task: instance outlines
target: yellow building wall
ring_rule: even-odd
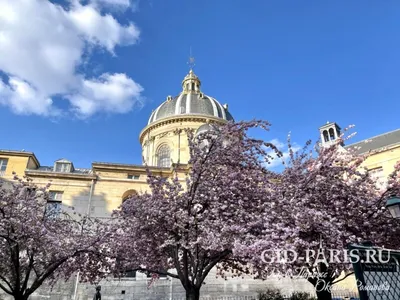
[[[400,145],[395,145],[397,146],[389,147],[384,150],[379,151],[370,155],[364,162],[362,166],[370,170],[377,168],[382,167],[381,179],[385,180],[394,170],[394,167],[399,160],[400,162]],[[340,292],[342,290],[351,290],[355,292],[357,291],[356,277],[352,275],[341,281],[333,288]],[[344,277],[344,273],[338,278],[340,279]]]
[[[39,186],[44,186],[50,183],[49,191],[58,191],[63,193],[61,200],[65,210],[72,212],[69,208],[74,207],[75,211],[82,214],[88,213],[92,216],[104,218],[109,217],[113,210],[117,209],[122,203],[127,194],[134,192],[139,194],[151,191],[147,183],[147,176],[145,168],[141,168],[133,167],[131,171],[127,170],[106,170],[94,168],[94,174],[80,178],[66,178],[72,173],[54,173],[28,172],[29,177]],[[171,177],[172,173],[172,170],[157,171],[153,174]],[[185,179],[185,173],[188,170],[184,169],[178,172],[178,177],[183,183]],[[135,174],[139,175],[139,179],[127,179],[128,174]],[[92,195],[89,194],[92,189]]]
[[[200,126],[209,122],[222,124],[227,121],[211,117],[210,118],[204,117],[198,117],[184,118],[180,120],[173,116],[173,118],[162,120],[145,128],[142,132],[140,137],[142,148],[142,155],[146,163],[151,166],[157,166],[157,151],[161,145],[166,144],[168,145],[171,151],[171,159],[173,163],[178,163],[185,164],[189,161],[190,157],[187,133],[184,131],[187,129],[193,130],[195,132]]]
[[[62,204],[68,207],[72,207],[72,206],[81,208],[83,207],[87,207],[87,205],[83,205],[82,201],[86,203],[89,195],[91,184],[91,180],[85,179],[78,180],[78,179],[61,178],[57,175],[50,177],[46,177],[31,175],[33,176],[28,176],[33,179],[33,182],[39,186],[44,186],[50,183],[49,191],[58,191],[63,192],[62,200]]]
[[[110,213],[121,205],[125,195],[128,192],[134,191],[140,194],[151,191],[147,183],[147,175],[143,168],[141,171],[133,170],[129,172],[109,171],[106,172],[102,171],[95,171],[98,179],[95,185],[94,191],[94,197],[99,205],[103,202],[106,204],[104,212],[97,208],[96,215],[101,214],[105,216]],[[169,177],[173,176],[171,171],[164,171],[162,172],[158,171],[153,174]],[[185,177],[185,171],[183,170],[178,173],[178,177],[182,183],[184,183]],[[127,174],[136,174],[140,175],[139,179],[127,179]]]
[[[25,171],[28,165],[29,157],[25,156],[21,156],[1,155],[0,153],[0,159],[4,158],[8,159],[7,167],[4,174],[0,177],[3,177],[9,179],[13,178],[13,177],[12,173],[15,172],[18,176],[22,177],[25,173]]]
[[[382,166],[383,172],[382,176],[386,178],[394,171],[394,167],[397,162],[400,161],[400,144],[389,148],[370,155],[366,160],[363,165],[369,169],[374,169]]]

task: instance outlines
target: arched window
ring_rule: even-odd
[[[335,140],[335,136],[334,129],[332,128],[330,128],[329,131],[330,140]]]
[[[160,147],[159,148],[157,152],[157,166],[160,167],[170,167],[171,162],[170,153],[170,149],[168,145],[165,144]]]
[[[131,190],[127,190],[122,196],[122,202],[126,201],[129,198],[134,195],[138,195],[137,191],[132,189]]]
[[[324,141],[327,142],[329,141],[328,131],[326,130],[323,131]]]

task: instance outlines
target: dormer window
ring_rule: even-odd
[[[55,162],[53,170],[55,172],[73,172],[74,170],[72,162],[63,159]]]
[[[55,172],[70,172],[70,164],[66,163],[56,163],[55,166]]]

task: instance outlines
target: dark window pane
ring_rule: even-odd
[[[0,161],[0,171],[5,171],[7,167],[8,161],[8,159],[6,158],[1,158]]]
[[[170,167],[171,162],[170,159],[170,147],[169,149],[168,145],[163,145],[158,149],[157,156],[158,160],[157,165],[159,167]]]
[[[55,218],[59,217],[59,216],[61,212],[61,201],[48,201],[46,207],[46,216],[51,218]]]

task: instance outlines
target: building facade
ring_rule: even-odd
[[[222,124],[234,120],[226,104],[222,104],[214,98],[203,93],[200,80],[191,69],[182,82],[182,91],[175,97],[169,96],[152,112],[146,125],[140,133],[139,140],[142,147],[143,165],[138,165],[103,162],[93,162],[91,168],[86,169],[75,167],[72,161],[65,159],[57,159],[52,166],[42,166],[33,152],[23,151],[0,150],[0,177],[11,181],[15,173],[20,176],[29,176],[37,185],[46,185],[51,181],[49,206],[55,211],[74,207],[77,212],[100,218],[108,218],[113,210],[118,208],[126,198],[135,193],[141,193],[149,190],[146,180],[148,167],[153,174],[168,177],[172,176],[173,166],[179,166],[177,170],[178,177],[183,179],[188,170],[189,150],[187,131],[199,132],[208,129],[210,124]],[[392,172],[396,162],[400,160],[400,129],[372,138],[370,144],[363,141],[343,147],[347,149],[356,146],[358,155],[371,151],[371,155],[365,163],[366,167],[376,172],[378,178],[382,178]],[[122,295],[134,294],[141,295],[138,299],[175,299],[172,294],[183,296],[183,290],[179,283],[170,279],[156,283],[154,291],[148,291],[145,282],[147,278],[145,274],[131,274],[132,283],[110,282],[105,285],[103,291],[107,293],[107,299],[126,299]],[[202,292],[209,291],[209,295],[238,295],[243,296],[255,294],[267,284],[250,278],[241,279],[222,280],[210,279],[208,288],[204,288]],[[282,288],[288,293],[295,290],[312,290],[310,283],[279,278],[267,280],[268,285]],[[340,135],[340,127],[335,123],[328,123],[320,128],[321,142],[325,146],[335,141]],[[88,285],[80,285],[78,291],[79,299],[87,299]],[[77,292],[72,283],[67,290],[60,288],[60,295],[70,295]],[[51,299],[58,299],[52,293]]]
[[[108,217],[114,209],[118,208],[123,201],[133,193],[141,193],[149,189],[146,182],[147,166],[153,174],[167,177],[172,175],[172,164],[179,164],[178,176],[184,178],[189,158],[189,151],[187,130],[198,131],[210,124],[223,124],[233,119],[226,105],[222,105],[214,98],[205,94],[201,91],[201,82],[191,69],[183,80],[181,93],[174,97],[170,96],[153,111],[146,126],[141,132],[139,138],[142,148],[143,165],[121,164],[102,162],[93,162],[90,169],[76,168],[71,160],[63,159],[56,160],[52,166],[42,166],[33,152],[0,150],[0,177],[11,180],[15,172],[18,176],[28,175],[37,185],[45,185],[51,181],[50,195],[54,201],[51,205],[62,205],[66,208],[73,206],[78,212],[97,217]]]
[[[396,163],[400,161],[400,129],[395,130],[375,136],[352,144],[346,145],[342,144],[343,148],[356,154],[357,155],[368,155],[362,166],[369,170],[377,180],[378,184],[385,184],[388,177],[394,170]],[[321,143],[322,146],[328,146],[335,142],[341,135],[341,129],[338,124],[332,122],[328,122],[319,128]]]

